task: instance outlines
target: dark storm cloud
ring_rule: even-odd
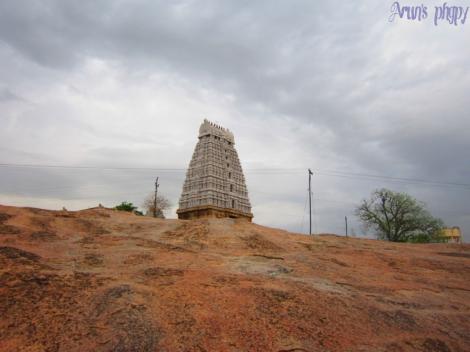
[[[363,49],[373,38],[364,40],[368,26],[356,19],[353,31],[344,32],[351,18],[348,13],[356,8],[352,5],[342,5],[342,11],[337,11],[334,5],[320,4],[309,1],[294,2],[287,6],[274,2],[215,2],[211,1],[193,2],[177,2],[139,1],[130,3],[122,2],[83,2],[45,1],[32,5],[28,2],[6,1],[0,10],[0,30],[4,41],[27,57],[42,65],[65,69],[78,63],[79,59],[88,56],[116,57],[132,66],[131,60],[136,60],[150,69],[158,65],[176,70],[183,74],[191,74],[237,92],[238,97],[276,107],[280,111],[310,118],[313,112],[318,118],[340,118],[340,114],[323,112],[325,94],[335,97],[352,89],[352,82],[344,80],[344,71],[362,69],[371,53]],[[321,89],[326,84],[336,88],[327,92]]]
[[[468,152],[469,142],[469,134],[465,122],[453,121],[447,121],[447,126],[439,128],[421,127],[411,130],[406,130],[399,128],[392,134],[386,137],[383,147],[384,151],[389,154],[397,155],[402,162],[415,166],[417,175],[425,175],[427,179],[440,180],[447,180],[459,183],[469,183],[470,165],[470,156]]]
[[[175,3],[139,1],[130,6],[125,2],[82,3],[57,1],[47,1],[35,6],[19,6],[17,2],[7,2],[3,4],[0,28],[5,42],[40,64],[53,67],[69,67],[85,56],[115,57],[132,68],[138,61],[138,67],[173,69],[184,75],[191,75],[205,84],[214,85],[236,93],[237,98],[263,104],[275,112],[291,116],[298,120],[322,124],[331,129],[332,122],[348,120],[354,122],[354,116],[348,112],[357,101],[350,96],[357,93],[358,78],[362,81],[369,76],[368,69],[378,50],[374,44],[382,34],[379,30],[367,36],[377,18],[369,17],[378,6],[364,7],[348,4],[337,5],[307,1],[294,2],[288,6],[275,2],[182,2]],[[334,123],[334,129],[341,128],[342,124]],[[363,100],[370,97],[359,96]]]
[[[345,171],[366,171],[374,174],[467,183],[470,173],[468,120],[470,79],[469,26],[453,30],[403,22],[387,23],[389,5],[372,1],[355,2],[337,1],[173,1],[15,1],[0,2],[0,42],[5,61],[16,62],[15,76],[0,67],[6,79],[28,92],[33,78],[38,87],[59,85],[69,72],[81,72],[90,58],[112,63],[118,71],[146,78],[154,73],[165,73],[190,81],[194,87],[225,93],[232,97],[241,119],[230,121],[248,136],[251,145],[267,146],[265,157],[252,160],[258,165],[275,160],[284,167],[340,168]],[[46,154],[46,148],[39,148],[42,139],[58,138],[66,153],[72,153],[75,135],[88,135],[91,139],[81,160],[93,164],[136,164],[148,162],[152,153],[148,146],[161,141],[125,128],[118,132],[92,126],[80,118],[80,114],[69,107],[58,105],[53,111],[33,110],[11,115],[7,137],[2,135],[4,146]],[[289,186],[280,191],[275,176],[268,182],[257,176],[251,176],[254,203],[271,204],[277,200],[289,205],[302,203],[302,188]],[[319,181],[323,188],[336,187],[335,201],[357,200],[382,184],[327,179]],[[462,220],[468,213],[468,190],[461,193],[449,192],[447,209],[457,214],[448,221],[462,221],[470,232],[470,219]],[[324,204],[323,219],[341,218],[351,205]],[[416,190],[400,184],[390,184],[394,188],[414,192],[433,202],[445,195],[428,187],[428,191]],[[0,88],[0,102],[20,100],[24,92]],[[145,144],[131,151],[120,145],[114,145],[119,139]],[[177,180],[169,178],[172,183],[171,196],[177,200]],[[16,154],[2,153],[2,157],[22,158],[19,150]],[[242,156],[249,160],[251,153],[241,145]],[[300,177],[292,174],[289,183],[296,183]],[[84,181],[76,177],[71,184],[78,185]],[[83,93],[72,87],[72,93],[78,96]],[[255,192],[268,186],[265,194]]]

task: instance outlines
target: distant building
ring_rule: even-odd
[[[187,173],[177,212],[179,219],[189,219],[213,217],[220,218],[226,217],[233,218],[241,218],[250,221],[253,217],[244,176],[237,152],[234,146],[234,136],[230,131],[206,120],[204,120],[199,129],[199,140],[195,148]]]
[[[448,243],[462,243],[462,236],[460,228],[456,226],[455,226],[451,228],[444,228],[443,231],[443,236],[447,238],[448,238]]]

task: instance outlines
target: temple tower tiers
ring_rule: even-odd
[[[186,174],[186,179],[184,185],[177,212],[179,219],[189,219],[213,217],[222,218],[220,217],[241,218],[251,221],[253,216],[243,173],[237,152],[234,146],[234,136],[229,130],[216,125],[204,119],[199,130],[199,140],[196,146]]]

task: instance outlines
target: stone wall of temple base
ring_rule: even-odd
[[[209,218],[231,218],[245,220],[251,222],[254,215],[235,211],[237,210],[206,206],[204,207],[198,207],[187,209],[183,211],[178,210],[177,213],[179,219],[190,220],[194,219]]]

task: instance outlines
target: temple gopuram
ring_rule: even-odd
[[[216,218],[236,218],[251,221],[253,216],[243,173],[236,149],[232,132],[211,122],[204,120],[199,129],[199,140],[196,146],[187,171],[182,193],[179,202],[179,208],[177,212],[179,219]]]

